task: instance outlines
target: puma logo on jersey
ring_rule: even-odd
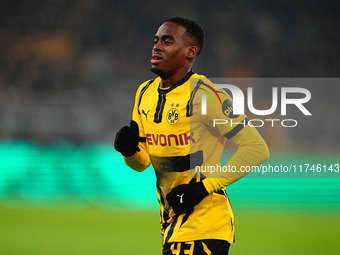
[[[193,136],[194,136],[194,132],[191,132],[190,135],[186,134],[175,135],[175,134],[166,135],[162,134],[146,134],[146,140],[149,145],[159,145],[164,147],[165,146],[171,146],[188,145],[190,140],[193,144],[194,143],[196,142]]]
[[[180,197],[180,202],[181,204],[184,203],[183,200],[184,193],[181,195],[179,195],[177,194],[178,197]]]
[[[143,109],[142,112],[145,116],[146,118],[146,120],[148,120],[147,115],[150,111],[149,109],[149,111],[145,113],[145,111]]]

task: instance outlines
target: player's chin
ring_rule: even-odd
[[[158,67],[153,65],[151,68],[151,71],[155,74],[161,77],[162,77],[164,73],[163,70]]]

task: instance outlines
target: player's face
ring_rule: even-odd
[[[166,22],[160,26],[154,38],[154,47],[153,47],[151,63],[152,67],[150,70],[164,79],[173,75],[179,70],[184,67],[188,64],[190,58],[192,58],[192,52],[189,50],[192,46],[192,39],[185,34],[186,28],[181,25],[174,23],[170,22]]]

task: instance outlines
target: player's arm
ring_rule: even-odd
[[[138,100],[141,89],[143,87],[143,83],[138,90],[136,94],[135,104],[133,111],[133,117],[130,123],[130,126],[126,126],[119,130],[116,136],[114,145],[116,150],[120,152],[123,156],[125,163],[131,168],[139,172],[141,172],[151,165],[151,163],[149,155],[147,151],[145,140],[145,135],[142,122],[141,117],[138,111]]]
[[[230,139],[238,148],[234,155],[232,157],[226,164],[226,166],[232,166],[236,168],[236,172],[229,173],[225,173],[224,176],[219,176],[219,178],[207,178],[202,181],[206,189],[210,194],[214,192],[218,191],[224,188],[248,174],[249,172],[243,170],[247,168],[245,167],[257,166],[269,159],[270,154],[267,146],[265,142],[261,136],[255,128],[247,125],[232,137]]]
[[[139,172],[141,172],[147,168],[151,164],[149,156],[146,150],[145,146],[142,141],[143,140],[139,135],[139,126],[136,121],[132,120],[131,119],[130,126],[126,126],[119,130],[116,136],[115,143],[115,149],[120,152],[123,156],[125,163],[131,168]]]
[[[141,172],[143,171],[151,165],[151,163],[149,155],[145,147],[145,142],[139,142],[138,148],[140,148],[132,156],[128,157],[123,156],[125,163],[131,168],[136,171]]]
[[[224,188],[248,174],[250,172],[244,171],[244,170],[261,164],[270,158],[269,151],[267,145],[255,127],[248,125],[248,119],[246,115],[240,115],[238,116],[233,114],[232,99],[225,91],[219,89],[218,93],[223,103],[222,109],[215,104],[210,99],[210,103],[208,100],[208,107],[213,110],[205,118],[207,125],[211,125],[211,121],[214,119],[225,119],[229,123],[225,125],[216,125],[216,128],[220,134],[224,136],[237,146],[237,150],[230,160],[226,163],[227,169],[235,169],[237,171],[214,174],[203,181],[204,186],[210,194],[218,191]]]
[[[218,176],[216,175],[210,176],[202,181],[196,182],[192,182],[175,187],[166,197],[170,205],[174,210],[176,214],[180,214],[184,212],[190,212],[196,204],[197,204],[207,195],[218,191],[245,176],[248,172],[240,171],[242,167],[259,165],[269,159],[269,150],[264,140],[255,128],[250,126],[245,123],[246,119],[246,115],[234,116],[232,112],[226,113],[221,106],[217,104],[212,100],[208,101],[208,114],[203,116],[200,113],[201,107],[200,100],[201,96],[198,92],[195,98],[197,107],[193,108],[194,116],[198,116],[201,120],[201,125],[205,125],[211,129],[213,119],[227,119],[229,123],[244,123],[244,127],[242,124],[236,126],[226,125],[219,125],[215,127],[221,135],[226,137],[234,143],[238,148],[232,158],[228,161],[226,165],[230,165],[236,167],[237,171],[230,174],[224,173]],[[221,100],[228,107],[223,107],[229,109],[228,104],[232,107],[232,100],[230,96],[224,92],[220,90],[218,94]]]
[[[230,140],[237,145],[238,148],[232,158],[227,162],[226,166],[230,165],[236,167],[237,170],[229,175],[225,174],[221,176],[215,176],[206,178],[202,181],[198,182],[194,179],[188,184],[183,184],[174,188],[166,197],[170,205],[176,214],[189,213],[193,210],[194,206],[198,204],[206,195],[219,191],[234,182],[240,179],[250,172],[240,171],[241,167],[250,166],[257,166],[269,159],[269,151],[267,145],[258,132],[254,127],[246,126],[234,136]]]

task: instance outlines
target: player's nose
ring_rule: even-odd
[[[153,48],[153,52],[158,52],[162,51],[161,43],[159,40],[158,42],[154,44]]]

